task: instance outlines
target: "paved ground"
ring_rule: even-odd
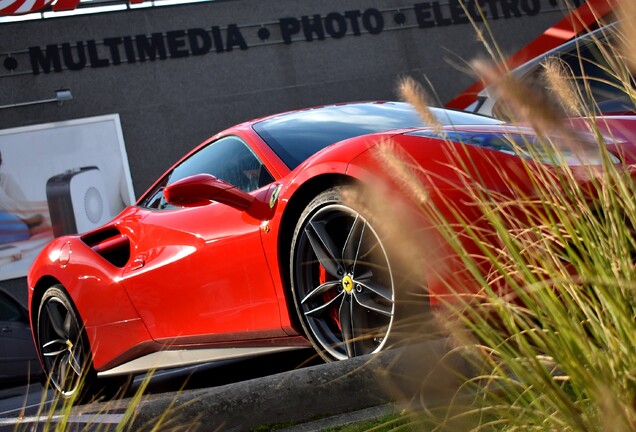
[[[467,366],[458,356],[448,355],[447,340],[435,340],[400,350],[391,351],[378,356],[354,358],[346,361],[317,365],[212,387],[146,395],[136,406],[133,430],[149,430],[161,419],[163,425],[160,429],[173,428],[192,431],[245,431],[269,425],[294,425],[287,429],[300,431],[321,430],[334,422],[341,424],[353,419],[374,417],[392,409],[391,402],[409,400],[414,394],[423,395],[429,403],[438,403],[453,394],[458,386],[456,371],[467,372]],[[88,423],[98,423],[100,427],[89,427],[88,430],[113,430],[124,419],[125,411],[131,404],[131,398],[106,404],[100,403],[78,407],[73,410],[70,430],[81,430]],[[0,421],[0,430],[10,426],[5,416]],[[22,419],[32,426],[38,419],[32,417]],[[17,416],[9,415],[14,421]]]

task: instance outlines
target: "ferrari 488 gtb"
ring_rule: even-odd
[[[406,249],[386,241],[384,220],[397,221],[406,212],[417,213],[417,204],[404,196],[393,173],[373,149],[390,140],[392,146],[431,174],[425,180],[439,201],[470,207],[459,183],[449,179],[479,172],[485,188],[504,193],[514,178],[518,188],[533,185],[521,168],[523,156],[508,140],[533,133],[520,127],[511,133],[508,126],[488,117],[439,109],[431,110],[444,129],[428,127],[410,105],[390,101],[333,105],[291,112],[244,123],[220,132],[187,155],[156,182],[138,201],[105,226],[90,232],[57,238],[42,251],[28,274],[30,317],[39,358],[54,387],[66,398],[78,393],[78,377],[83,376],[83,396],[103,387],[99,379],[130,376],[136,372],[311,346],[326,360],[337,360],[377,352],[390,345],[397,331],[402,286],[413,268],[426,268],[414,254],[408,266],[396,261]],[[446,288],[447,275],[458,274],[458,265],[443,242],[433,242],[422,246],[439,259],[450,257],[436,271],[426,275],[418,307],[426,310]],[[376,182],[393,185],[379,210],[387,219],[376,218],[350,198],[367,191]]]

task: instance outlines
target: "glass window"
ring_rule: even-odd
[[[3,295],[0,295],[0,321],[11,322],[18,322],[25,321],[24,313],[16,303]]]
[[[581,47],[579,51],[565,53],[562,58],[579,88],[580,93],[584,98],[589,107],[593,107],[598,103],[598,110],[605,113],[633,111],[634,107],[626,91],[626,86],[632,86],[632,82],[624,82],[620,76],[620,72],[615,69],[605,55],[616,55],[616,49],[612,47],[613,41],[602,41],[596,40]]]
[[[406,103],[386,102],[334,105],[319,108],[302,110],[269,118],[254,124],[253,129],[264,140],[289,168],[293,169],[313,154],[332,144],[346,139],[377,132],[395,129],[418,128],[428,126],[414,107]],[[442,125],[459,124],[499,124],[499,120],[463,112],[435,108],[431,108],[431,112]]]
[[[228,136],[220,139],[204,147],[185,160],[171,171],[141,202],[141,206],[158,209],[175,208],[166,203],[163,197],[163,190],[166,186],[186,177],[203,173],[210,174],[233,185],[246,192],[251,192],[274,181],[271,175],[262,163],[241,138],[234,136]]]
[[[552,93],[549,87],[544,67],[547,62],[556,61],[561,63],[565,72],[565,77],[570,79],[574,83],[584,105],[589,112],[582,113],[587,114],[594,112],[608,114],[622,114],[636,111],[630,94],[634,86],[633,78],[617,68],[616,60],[608,57],[617,55],[614,38],[608,35],[600,34],[598,38],[578,42],[566,51],[554,53],[541,62],[541,66],[537,67],[522,77],[523,83],[538,93],[542,93],[546,102],[551,103],[558,109],[558,96]],[[501,99],[495,103],[492,112],[495,117],[515,121],[510,116],[510,111],[505,101]]]

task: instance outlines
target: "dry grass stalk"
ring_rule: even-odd
[[[570,70],[566,70],[563,62],[555,58],[551,58],[543,66],[543,76],[546,82],[547,86],[553,93],[564,109],[567,115],[576,116],[583,116],[584,109],[572,83],[572,74]]]
[[[410,156],[390,141],[385,141],[376,146],[375,150],[375,157],[381,161],[386,167],[388,171],[392,172],[394,178],[399,185],[413,200],[417,205],[422,206],[427,202],[429,197],[426,189],[422,182],[415,173],[420,170],[419,165],[413,161],[409,164]]]
[[[633,348],[636,344],[635,336],[634,255],[635,245],[633,228],[636,218],[633,180],[624,177],[621,165],[606,163],[599,169],[605,145],[598,129],[589,130],[598,141],[583,137],[569,126],[567,116],[587,116],[596,119],[595,107],[590,105],[593,76],[577,76],[585,85],[573,87],[573,73],[557,61],[545,65],[544,82],[553,92],[544,93],[525,86],[515,78],[482,61],[472,64],[483,80],[492,87],[517,121],[529,123],[551,148],[573,153],[577,156],[600,155],[588,161],[591,172],[595,166],[603,173],[582,189],[578,168],[570,168],[570,158],[551,164],[531,163],[526,166],[536,183],[531,195],[525,195],[523,189],[509,197],[483,193],[472,196],[484,217],[484,229],[492,229],[499,241],[481,249],[494,267],[481,282],[484,303],[457,304],[465,325],[481,344],[475,343],[476,361],[492,366],[492,373],[486,368],[482,383],[466,377],[466,385],[475,384],[476,398],[483,395],[483,400],[457,416],[477,416],[479,425],[470,430],[596,430],[619,431],[636,430],[636,407]],[[601,52],[610,54],[611,60],[606,68],[631,92],[631,80],[621,74],[627,70],[622,61],[628,57],[632,70],[636,71],[636,0],[620,0],[623,36],[627,43],[622,54],[599,45]],[[453,226],[455,219],[440,223],[447,239],[463,258],[466,267],[480,277],[479,262],[465,252]],[[481,238],[478,231],[472,231],[474,219],[466,218],[461,221],[477,242]],[[480,191],[480,178],[467,179],[467,188],[474,181],[474,191]],[[443,430],[449,417],[443,417],[435,430]],[[463,344],[461,329],[451,333]],[[587,188],[591,184],[595,192],[592,198]]]
[[[510,74],[503,74],[494,66],[489,62],[481,60],[472,61],[473,68],[486,84],[491,84],[501,100],[505,101],[512,114],[520,121],[529,122],[538,134],[544,135],[552,131],[556,131],[563,128],[563,114],[546,102],[542,94],[534,91],[525,85],[519,80]]]
[[[617,16],[620,21],[620,29],[622,37],[620,39],[622,45],[620,51],[625,57],[630,69],[634,72],[636,69],[636,1],[632,0],[618,0]]]
[[[437,118],[433,114],[428,107],[433,105],[428,94],[421,84],[412,78],[410,77],[406,77],[401,79],[398,85],[398,91],[400,98],[414,106],[424,121],[432,127],[440,129],[441,125]]]
[[[501,101],[505,101],[505,106],[515,121],[528,123],[539,137],[546,139],[546,145],[554,146],[557,151],[565,152],[570,151],[577,155],[581,161],[600,159],[598,143],[592,140],[586,139],[573,129],[566,120],[565,113],[557,109],[555,104],[550,103],[542,93],[535,91],[510,74],[504,74],[489,62],[481,60],[472,61],[472,67],[486,84],[490,84]],[[558,139],[549,140],[550,136]]]

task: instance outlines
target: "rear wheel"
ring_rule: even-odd
[[[312,200],[301,216],[293,236],[290,268],[292,292],[296,309],[306,333],[321,356],[327,360],[339,360],[378,352],[395,340],[395,327],[402,309],[398,304],[396,269],[390,259],[389,254],[380,234],[368,219],[351,205],[343,201],[342,194],[347,187],[340,187],[325,191]]]

